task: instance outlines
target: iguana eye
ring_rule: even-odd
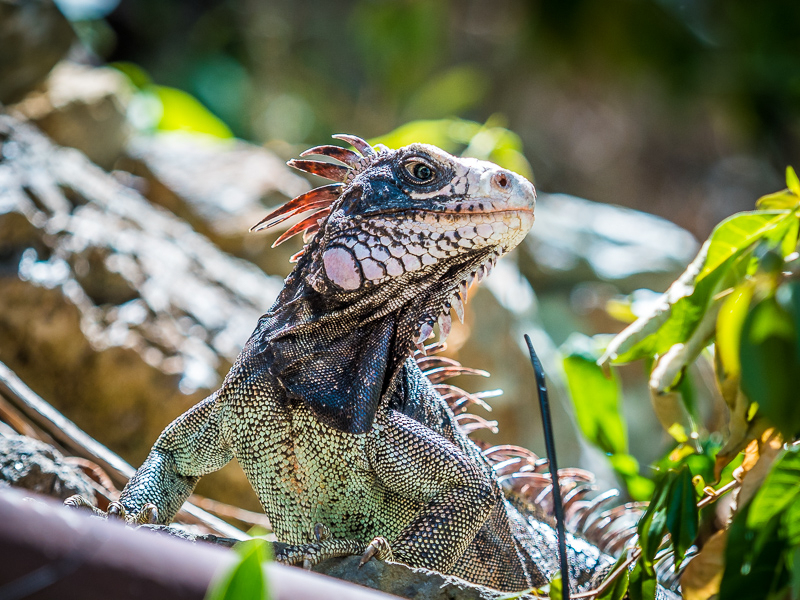
[[[418,160],[413,160],[405,164],[404,167],[408,174],[418,183],[425,183],[433,180],[436,175],[435,170],[427,164]]]

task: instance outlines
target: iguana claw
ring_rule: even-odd
[[[125,508],[119,501],[114,501],[109,504],[107,511],[107,515],[109,519],[126,520],[127,512]]]
[[[385,560],[393,561],[393,556],[391,548],[387,540],[383,537],[376,537],[370,542],[362,556],[359,563],[359,568],[361,567],[374,557],[385,562]]]
[[[328,527],[321,523],[316,523],[313,532],[316,542],[320,543],[325,541],[331,538],[331,533]]]
[[[90,510],[94,515],[104,517],[105,513],[99,509],[81,495],[74,495],[64,500],[64,505],[70,508],[81,510]]]
[[[134,515],[128,513],[127,509],[119,501],[114,501],[110,503],[106,512],[104,512],[95,506],[85,498],[79,495],[74,495],[64,500],[64,505],[73,508],[83,510],[89,510],[96,516],[116,520],[121,520],[131,525],[135,525],[154,524],[158,522],[158,509],[153,503],[146,503],[139,512]]]

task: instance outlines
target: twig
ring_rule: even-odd
[[[724,486],[716,490],[712,488],[708,487],[704,489],[706,496],[699,501],[697,505],[698,510],[714,502],[726,493],[734,489],[739,482],[734,480]]]
[[[272,526],[269,520],[265,514],[251,511],[244,509],[195,494],[192,494],[188,500],[202,509],[221,517],[231,518],[252,525],[257,525],[266,529],[272,532]]]
[[[17,377],[15,373],[0,361],[0,393],[8,402],[12,406],[58,442],[60,446],[77,456],[88,459],[98,464],[116,483],[124,485],[135,472],[134,468],[122,458],[101,444],[82,430],[34,392]],[[216,533],[239,540],[248,539],[246,534],[215,516],[186,501],[180,511],[190,517],[190,521],[202,523]]]
[[[538,396],[542,418],[545,444],[553,488],[552,498],[558,539],[558,545],[562,587],[562,600],[569,600],[570,596],[569,573],[566,545],[566,530],[562,499],[560,491],[559,479],[552,422],[544,373],[541,363],[535,351],[529,335],[525,334],[524,338],[528,347],[538,389]]]
[[[96,480],[97,483],[104,488],[104,496],[116,501],[119,494],[119,490],[108,475],[99,465],[89,460],[79,457],[69,456],[71,457],[65,457],[65,461],[70,464],[77,466],[92,479]]]
[[[631,556],[621,565],[605,578],[605,579],[596,589],[570,596],[572,600],[576,600],[596,597],[600,595],[608,589],[622,573],[626,571],[639,557],[641,553],[640,547],[636,546],[631,552]],[[734,480],[718,489],[707,487],[704,490],[706,496],[697,503],[697,508],[700,509],[714,502],[727,493],[734,489],[739,482]],[[655,558],[655,561],[659,560],[672,553],[672,550],[661,551]]]

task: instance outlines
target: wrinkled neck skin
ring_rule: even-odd
[[[286,390],[288,402],[306,405],[324,424],[349,433],[363,433],[369,430],[379,405],[391,392],[401,366],[414,350],[414,337],[423,321],[433,322],[459,282],[479,267],[491,250],[478,251],[462,258],[458,264],[438,263],[422,271],[411,272],[381,284],[346,292],[339,290],[320,275],[316,249],[309,248],[303,255],[272,308],[260,321],[256,334],[257,347],[267,360],[270,372]]]

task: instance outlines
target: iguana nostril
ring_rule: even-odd
[[[499,172],[494,175],[492,179],[494,184],[498,187],[504,190],[510,188],[511,182],[509,178],[505,173]]]

